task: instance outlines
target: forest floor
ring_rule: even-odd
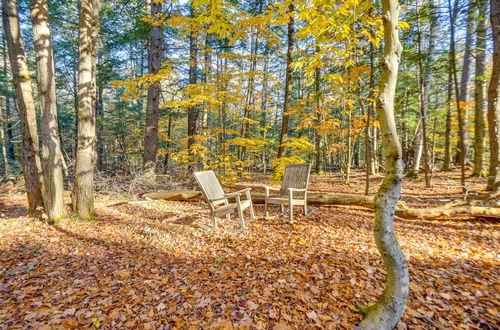
[[[295,224],[286,224],[283,217],[263,219],[263,206],[256,205],[257,221],[248,224],[247,232],[237,231],[238,221],[219,220],[219,230],[211,230],[207,204],[202,201],[184,202],[145,200],[124,196],[127,202],[113,203],[117,196],[98,195],[96,220],[86,221],[68,217],[54,226],[27,215],[24,196],[16,186],[8,186],[0,195],[0,328],[139,328],[150,329],[189,328],[302,328],[353,328],[361,317],[355,307],[355,301],[373,303],[382,292],[385,272],[372,235],[373,211],[359,207],[331,206],[313,207],[313,214],[305,218],[297,215]],[[397,219],[395,225],[400,243],[409,261],[410,297],[406,312],[398,329],[464,328],[469,329],[498,329],[500,298],[500,223],[477,218],[445,219],[430,221]],[[457,173],[436,173],[434,189],[425,189],[421,180],[404,180],[403,199],[408,205],[418,207],[436,206],[461,197]],[[339,175],[312,176],[311,192],[364,193],[363,172],[355,172],[350,186],[344,185]],[[261,174],[240,184],[258,191],[269,182]],[[484,179],[468,179],[471,196],[484,188]],[[375,176],[371,184],[373,193],[383,177]]]

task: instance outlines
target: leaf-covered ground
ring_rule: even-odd
[[[335,206],[316,207],[308,218],[297,217],[295,224],[285,224],[283,218],[263,219],[263,206],[256,206],[258,220],[249,224],[247,232],[239,232],[236,221],[219,220],[220,229],[212,232],[206,204],[202,202],[133,201],[114,205],[100,203],[95,221],[80,221],[69,217],[53,227],[25,214],[24,196],[11,190],[5,191],[0,197],[0,328],[140,328],[151,329],[175,327],[214,328],[352,328],[361,318],[354,306],[355,300],[368,303],[376,300],[383,290],[384,270],[372,236],[372,211],[363,208]],[[430,221],[396,219],[396,227],[400,242],[409,260],[411,294],[406,313],[398,329],[465,328],[497,328],[499,324],[500,287],[499,278],[499,224],[479,219],[457,219]],[[406,181],[403,199],[412,205],[422,207],[439,204],[461,195],[455,178],[448,175],[438,175],[434,189],[423,189],[422,181]],[[356,173],[353,184],[345,187],[338,176],[314,177],[311,190],[357,193],[363,192],[362,174]],[[263,180],[243,183],[255,188],[264,185]],[[484,182],[475,178],[473,188],[478,189]],[[380,181],[379,177],[372,180],[373,192]]]

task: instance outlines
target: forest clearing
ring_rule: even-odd
[[[1,0],[2,23],[0,60],[0,329],[20,328],[241,329],[353,328],[363,330],[468,328],[498,330],[500,298],[499,270],[500,168],[500,0]]]
[[[25,200],[20,192],[2,190],[1,198],[0,260],[2,265],[0,313],[2,327],[47,326],[73,328],[91,327],[116,328],[142,327],[146,329],[169,328],[228,328],[235,327],[284,329],[290,327],[353,328],[360,318],[353,301],[371,301],[381,294],[384,270],[372,236],[373,212],[365,208],[349,206],[319,206],[307,217],[298,217],[293,225],[285,223],[286,216],[263,219],[263,205],[255,205],[257,220],[248,224],[246,233],[239,232],[236,221],[220,220],[219,230],[212,230],[205,202],[148,200],[122,196],[120,204],[112,203],[118,197],[98,194],[95,221],[85,221],[69,218],[51,226],[26,215]],[[495,329],[498,325],[500,227],[497,221],[473,218],[426,220],[409,220],[397,218],[395,224],[398,237],[409,263],[411,292],[406,313],[398,325],[398,329],[464,328]],[[460,188],[449,185],[460,173],[454,172],[438,176],[433,190],[422,188],[421,181],[407,180],[401,198],[412,206],[431,206],[438,199],[454,199],[462,194]],[[356,186],[362,186],[363,172],[355,172],[353,187],[343,185],[339,176],[312,177],[311,191],[363,193]],[[263,187],[265,181],[246,180],[242,184],[257,191]],[[372,179],[374,188],[381,181],[379,176]],[[475,179],[472,187],[479,188],[481,180]]]

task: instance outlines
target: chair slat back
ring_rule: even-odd
[[[194,175],[198,183],[202,190],[205,197],[210,204],[212,199],[224,197],[224,192],[222,187],[215,174],[212,170],[207,171],[195,172]]]
[[[286,165],[281,187],[280,192],[282,196],[288,196],[288,188],[307,189],[309,181],[311,164],[292,164]],[[298,196],[303,197],[305,193],[295,193],[294,196]]]

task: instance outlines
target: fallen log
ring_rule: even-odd
[[[411,208],[401,201],[397,204],[396,215],[402,218],[411,219],[432,219],[456,217],[480,217],[500,219],[500,208],[496,207],[491,207],[475,206],[475,201],[461,202],[455,205],[448,203],[440,207],[426,208]],[[370,196],[347,194],[310,193],[308,196],[308,204],[313,205],[343,205],[358,206],[368,208],[373,208],[374,202],[374,198]],[[141,197],[148,199],[159,199],[171,201],[185,201],[198,200],[202,198],[202,193],[195,190],[185,190],[167,191],[163,190],[155,192],[143,194]],[[263,204],[265,197],[263,193],[252,193],[252,199],[255,204]]]

